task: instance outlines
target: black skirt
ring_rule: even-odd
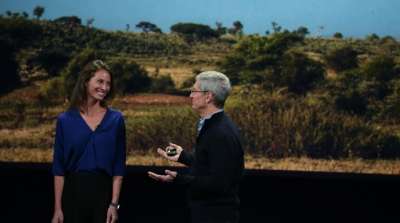
[[[64,215],[64,223],[106,223],[107,210],[111,201],[112,187],[112,178],[106,174],[92,173],[85,172],[83,173],[72,173],[65,176],[64,186],[62,198],[63,211]]]

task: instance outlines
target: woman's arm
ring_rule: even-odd
[[[119,205],[119,199],[121,187],[126,166],[126,135],[125,122],[122,116],[119,123],[119,130],[117,134],[116,153],[116,158],[114,163],[113,172],[114,175],[112,181],[112,194],[111,203],[109,206],[107,213],[107,223],[112,223],[116,222],[118,218],[118,214],[117,210]]]
[[[123,179],[123,177],[121,176],[115,176],[113,177],[112,188],[112,198],[111,203],[116,204],[120,203],[119,202],[119,197],[122,183]]]
[[[117,212],[119,205],[119,198],[123,177],[121,176],[114,176],[112,182],[112,197],[111,202],[108,209],[107,214],[107,223],[113,223],[117,221],[118,217],[118,212]]]
[[[55,196],[54,205],[54,213],[52,221],[52,223],[62,223],[64,219],[62,208],[62,196],[64,185],[64,176],[54,176],[54,198]]]

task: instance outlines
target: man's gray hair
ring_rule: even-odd
[[[212,93],[214,97],[214,102],[215,106],[219,108],[223,108],[226,100],[231,90],[231,85],[229,79],[225,74],[215,71],[206,71],[201,73],[196,76],[196,81],[200,82],[199,83],[200,90],[204,91],[208,91]]]

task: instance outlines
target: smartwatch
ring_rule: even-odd
[[[116,210],[119,210],[120,206],[119,204],[113,203],[111,202],[109,206],[112,207],[116,208]]]

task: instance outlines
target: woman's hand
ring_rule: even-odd
[[[117,222],[118,218],[118,214],[117,209],[116,207],[110,205],[107,212],[107,219],[106,223],[113,223]]]
[[[64,217],[63,212],[60,208],[60,210],[55,210],[52,220],[52,223],[63,223],[64,221]]]

